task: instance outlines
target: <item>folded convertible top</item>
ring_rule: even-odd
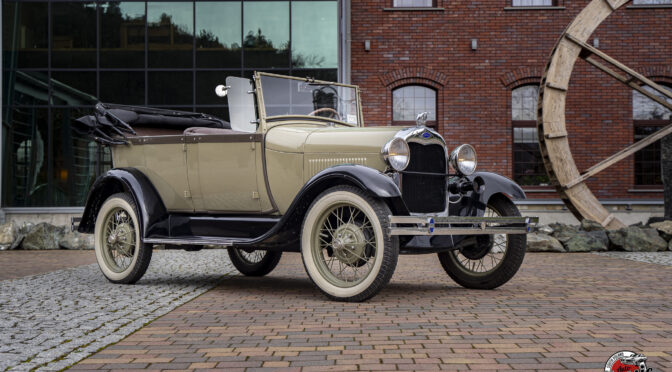
[[[200,113],[144,107],[97,103],[94,115],[87,115],[75,120],[75,130],[102,144],[127,144],[127,134],[136,135],[134,128],[155,128],[179,130],[184,130],[191,127],[219,128],[230,129],[230,123],[210,115]]]

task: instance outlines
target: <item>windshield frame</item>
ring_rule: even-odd
[[[263,72],[255,72],[253,78],[255,86],[258,110],[259,114],[260,126],[265,133],[271,127],[275,125],[281,124],[293,119],[298,119],[304,121],[313,121],[318,123],[322,123],[326,125],[335,124],[351,127],[364,127],[362,111],[360,90],[357,85],[345,84],[308,78],[296,77],[276,74]],[[266,107],[264,101],[263,87],[261,81],[262,76],[306,82],[312,84],[319,84],[330,85],[354,89],[356,97],[357,111],[357,124],[348,123],[346,121],[318,116],[304,115],[285,115],[267,116],[266,111]]]

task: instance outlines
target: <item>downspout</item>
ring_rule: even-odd
[[[339,82],[347,84],[351,84],[351,0],[341,0],[339,30],[340,42],[339,55],[340,59],[339,78]]]

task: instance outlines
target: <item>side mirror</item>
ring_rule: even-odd
[[[228,92],[228,90],[232,87],[223,85],[219,84],[221,85],[216,86],[215,90],[215,94],[219,97],[222,98],[227,96]]]

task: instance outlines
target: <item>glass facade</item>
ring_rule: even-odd
[[[71,120],[91,112],[97,101],[113,103],[151,106],[203,112],[228,119],[226,101],[215,97],[214,87],[224,82],[226,76],[250,76],[256,70],[336,81],[338,77],[339,34],[338,25],[338,0],[286,0],[282,1],[152,1],[90,2],[79,1],[23,2],[4,1],[2,5],[2,53],[3,69],[2,136],[3,144],[2,207],[55,207],[82,206],[90,185],[100,173],[111,166],[110,154],[106,148],[101,147],[72,131]]]

